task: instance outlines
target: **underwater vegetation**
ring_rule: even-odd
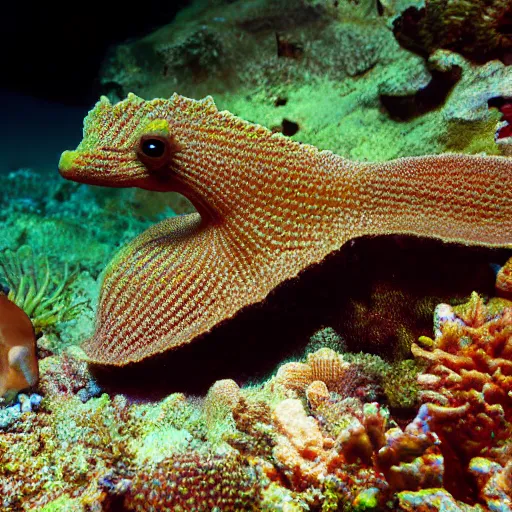
[[[191,3],[167,26],[111,49],[100,77],[106,96],[87,115],[81,146],[62,155],[59,177],[54,170],[42,180],[38,170],[21,169],[1,177],[0,218],[0,283],[7,294],[0,294],[0,394],[7,403],[0,406],[0,510],[7,512],[213,512],[512,511],[512,301],[511,215],[512,75],[510,64],[510,3],[501,1],[339,0],[218,1]],[[235,321],[251,303],[257,313],[290,281],[294,283],[326,257],[325,276],[314,270],[309,279],[326,290],[309,296],[308,307],[322,319],[313,331],[280,333],[279,346],[272,343],[278,327],[262,315],[261,330],[250,333],[236,327],[236,344],[212,346],[208,331]],[[156,373],[129,373],[164,351],[172,357],[162,367],[175,387],[156,389]],[[252,375],[247,369],[251,334],[271,367]],[[321,295],[346,295],[339,317],[327,316]],[[172,356],[197,346],[184,368],[173,366]],[[296,324],[306,324],[289,292],[287,307]],[[339,249],[347,251],[340,273],[350,274],[344,282],[333,269]],[[188,194],[191,202],[161,192],[170,190]],[[233,358],[235,370],[221,362]],[[110,187],[90,187],[70,180]],[[208,388],[191,385],[202,380]]]
[[[77,273],[69,274],[68,265],[65,264],[61,276],[50,269],[48,257],[44,256],[36,258],[30,246],[20,246],[16,252],[5,250],[0,256],[0,278],[6,283],[9,288],[8,298],[21,308],[30,318],[37,334],[53,325],[59,321],[65,321],[71,319],[79,314],[80,304],[71,304],[72,300],[70,286],[75,278]]]

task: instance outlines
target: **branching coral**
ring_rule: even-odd
[[[360,365],[349,363],[331,349],[323,348],[309,355],[306,363],[287,363],[280,368],[275,378],[267,385],[274,391],[283,393],[290,398],[278,401],[272,409],[272,416],[263,420],[272,432],[271,453],[259,453],[256,459],[264,458],[271,466],[263,466],[268,478],[277,482],[285,482],[291,490],[304,493],[311,489],[321,489],[336,507],[341,504],[359,506],[369,498],[381,505],[395,492],[405,489],[414,490],[442,485],[444,466],[437,436],[430,431],[427,421],[427,409],[423,408],[416,419],[403,430],[390,419],[388,411],[377,403],[363,403],[355,392],[369,379]],[[303,407],[307,398],[308,410]]]
[[[48,258],[43,255],[35,256],[30,246],[22,246],[16,251],[6,250],[0,256],[0,275],[7,283],[10,289],[8,297],[23,310],[31,319],[37,333],[52,326],[56,323],[74,318],[79,313],[81,303],[72,304],[72,297],[69,288],[76,276],[76,273],[69,274],[67,265],[65,265],[62,275],[54,274],[50,268]]]
[[[490,479],[492,474],[509,475],[509,457],[497,456],[496,448],[509,442],[512,431],[512,303],[504,299],[491,299],[487,304],[475,292],[468,303],[452,308],[446,305],[439,305],[436,311],[436,339],[421,338],[422,346],[415,344],[412,349],[415,356],[428,364],[426,371],[417,378],[421,387],[420,399],[425,403],[431,417],[430,425],[442,440],[442,449],[452,473],[458,472],[455,483],[448,482],[447,488],[462,496],[469,480],[461,478],[460,471],[469,468],[469,473],[478,476],[470,487],[475,487],[483,502],[489,503],[493,492],[506,480],[506,476]],[[509,482],[501,492],[512,500],[512,487]],[[492,471],[481,471],[480,478],[478,468],[489,467],[493,460],[498,464]],[[493,491],[486,490],[489,481]],[[484,465],[481,460],[482,456],[488,461]]]
[[[473,294],[470,301],[465,305],[452,309],[443,305],[437,311],[443,310],[444,321],[440,322],[440,334],[435,340],[423,339],[423,343],[430,345],[428,349],[413,344],[413,355],[429,363],[427,371],[419,376],[419,382],[422,388],[419,399],[428,404],[438,430],[457,447],[467,459],[480,454],[484,448],[493,446],[498,440],[509,438],[509,423],[512,419],[512,303],[495,298],[487,304],[477,294]]]
[[[375,404],[362,405],[358,400],[349,399],[351,406],[344,411],[344,426],[336,437],[328,435],[317,418],[322,418],[317,411],[309,417],[298,399],[286,399],[278,404],[273,413],[273,421],[278,434],[273,456],[277,466],[285,477],[292,489],[303,490],[309,487],[324,489],[334,493],[340,503],[356,505],[371,488],[375,491],[371,494],[382,506],[393,492],[405,489],[414,490],[442,485],[444,469],[443,459],[439,451],[439,439],[429,429],[426,421],[427,409],[423,408],[413,422],[408,425],[404,431],[398,427],[389,428],[390,424],[386,411]],[[276,476],[269,474],[270,479]]]

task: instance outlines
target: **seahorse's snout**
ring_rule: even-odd
[[[77,151],[64,151],[61,156],[59,162],[58,169],[59,167],[59,172],[64,178],[71,179],[74,177],[73,172],[76,167],[76,163],[75,163],[78,153]]]
[[[150,157],[129,148],[121,150],[117,150],[106,148],[80,148],[76,150],[67,150],[62,153],[58,166],[60,175],[66,179],[85,184],[113,187],[137,187],[157,191],[166,191],[175,190],[176,186],[171,172],[168,172],[164,165],[169,157],[168,153]],[[158,149],[151,146],[157,138],[153,137],[149,141],[148,150]]]
[[[137,159],[135,153],[128,151],[123,153],[119,152],[109,151],[103,149],[85,150],[64,151],[61,156],[59,163],[59,172],[63,178],[81,183],[104,186],[122,187],[137,186],[139,181],[147,175],[146,169]]]
[[[97,185],[110,185],[114,178],[115,173],[111,170],[105,170],[104,160],[98,152],[92,152],[75,150],[73,151],[68,150],[63,152],[60,159],[58,168],[60,174],[63,178],[81,183],[85,183]]]

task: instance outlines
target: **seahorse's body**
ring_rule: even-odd
[[[384,163],[358,163],[292,140],[217,109],[210,97],[198,102],[175,94],[170,100],[143,101],[133,95],[113,106],[103,98],[86,118],[83,141],[76,151],[63,153],[59,170],[65,178],[87,183],[119,187],[132,186],[161,191],[175,190],[189,197],[199,213],[168,219],[149,229],[122,250],[110,264],[103,282],[95,336],[84,345],[90,359],[101,364],[123,365],[186,344],[249,305],[264,299],[277,285],[293,277],[355,237],[376,234],[410,234],[466,244],[512,247],[512,158],[451,155],[406,158]]]

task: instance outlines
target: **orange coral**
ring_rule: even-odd
[[[328,348],[322,348],[312,354],[308,354],[307,363],[301,363],[293,362],[282,365],[278,370],[275,381],[277,385],[282,386],[287,389],[304,392],[309,385],[315,381],[323,381],[329,390],[336,390],[342,385],[344,375],[351,365],[343,360],[343,356]]]
[[[450,478],[445,485],[454,495],[463,498],[474,492],[468,484],[469,480],[460,477],[467,468],[474,474],[479,465],[474,459],[483,457],[499,463],[500,472],[508,473],[501,467],[509,463],[497,457],[495,448],[509,440],[512,433],[512,302],[502,299],[491,299],[487,304],[475,292],[468,303],[454,308],[443,304],[437,308],[438,319],[435,340],[423,339],[428,348],[415,344],[412,348],[414,356],[427,363],[427,369],[417,378],[421,388],[420,397],[431,415],[430,426],[442,440],[442,448]],[[482,496],[486,495],[484,478],[476,478],[474,485]],[[490,484],[496,489],[496,479]]]
[[[125,365],[191,342],[245,307],[263,301],[274,288],[333,253],[350,240],[365,235],[406,234],[486,246],[509,246],[512,241],[512,159],[491,156],[445,155],[403,159],[379,163],[353,162],[292,140],[218,110],[210,97],[198,102],[175,94],[170,100],[158,99],[147,102],[131,94],[127,99],[112,106],[104,97],[88,115],[84,124],[84,138],[76,151],[63,152],[58,169],[65,178],[92,184],[119,187],[132,186],[159,191],[178,191],[188,197],[199,212],[164,221],[149,229],[121,251],[108,268],[103,281],[95,335],[84,346],[92,361],[108,365]]]
[[[351,396],[374,395],[378,387],[378,383],[375,376],[370,374],[362,365],[344,361],[343,356],[330,348],[324,347],[307,356],[307,363],[291,362],[283,365],[279,368],[273,384],[280,388],[290,392],[292,396],[304,396],[304,393],[315,402],[317,393],[325,395],[326,391],[334,392],[343,397]],[[326,388],[323,389],[322,382]]]
[[[34,331],[31,321],[21,308],[12,302],[4,295],[0,293],[0,396],[9,401],[13,399],[18,392],[37,383],[39,374],[36,353],[36,343]]]
[[[334,440],[324,437],[315,419],[307,415],[300,401],[296,399],[286,399],[278,404],[274,411],[273,417],[278,433],[277,444],[273,452],[274,457],[292,483],[295,488],[304,489],[311,485],[318,485],[328,473],[327,467],[333,455],[329,450],[334,445]]]
[[[496,298],[487,304],[475,293],[466,305],[455,308],[453,317],[440,325],[440,334],[434,340],[430,340],[431,348],[425,349],[416,344],[412,346],[413,355],[429,364],[426,372],[420,375],[418,380],[423,389],[419,398],[428,405],[437,428],[451,444],[458,447],[467,459],[479,455],[484,448],[491,446],[499,439],[507,438],[510,432],[505,426],[512,420],[512,304]]]
[[[438,437],[429,430],[427,408],[423,407],[413,422],[408,425],[404,431],[397,427],[390,428],[386,412],[377,404],[354,404],[355,399],[348,398],[354,407],[346,409],[343,429],[335,437],[325,433],[318,419],[308,415],[299,399],[287,399],[277,405],[273,414],[273,421],[278,433],[272,457],[294,490],[303,490],[311,486],[319,488],[327,481],[345,495],[345,499],[355,503],[360,492],[373,487],[378,489],[379,500],[383,503],[396,491],[421,489],[442,486],[444,470],[443,458],[440,452]]]

